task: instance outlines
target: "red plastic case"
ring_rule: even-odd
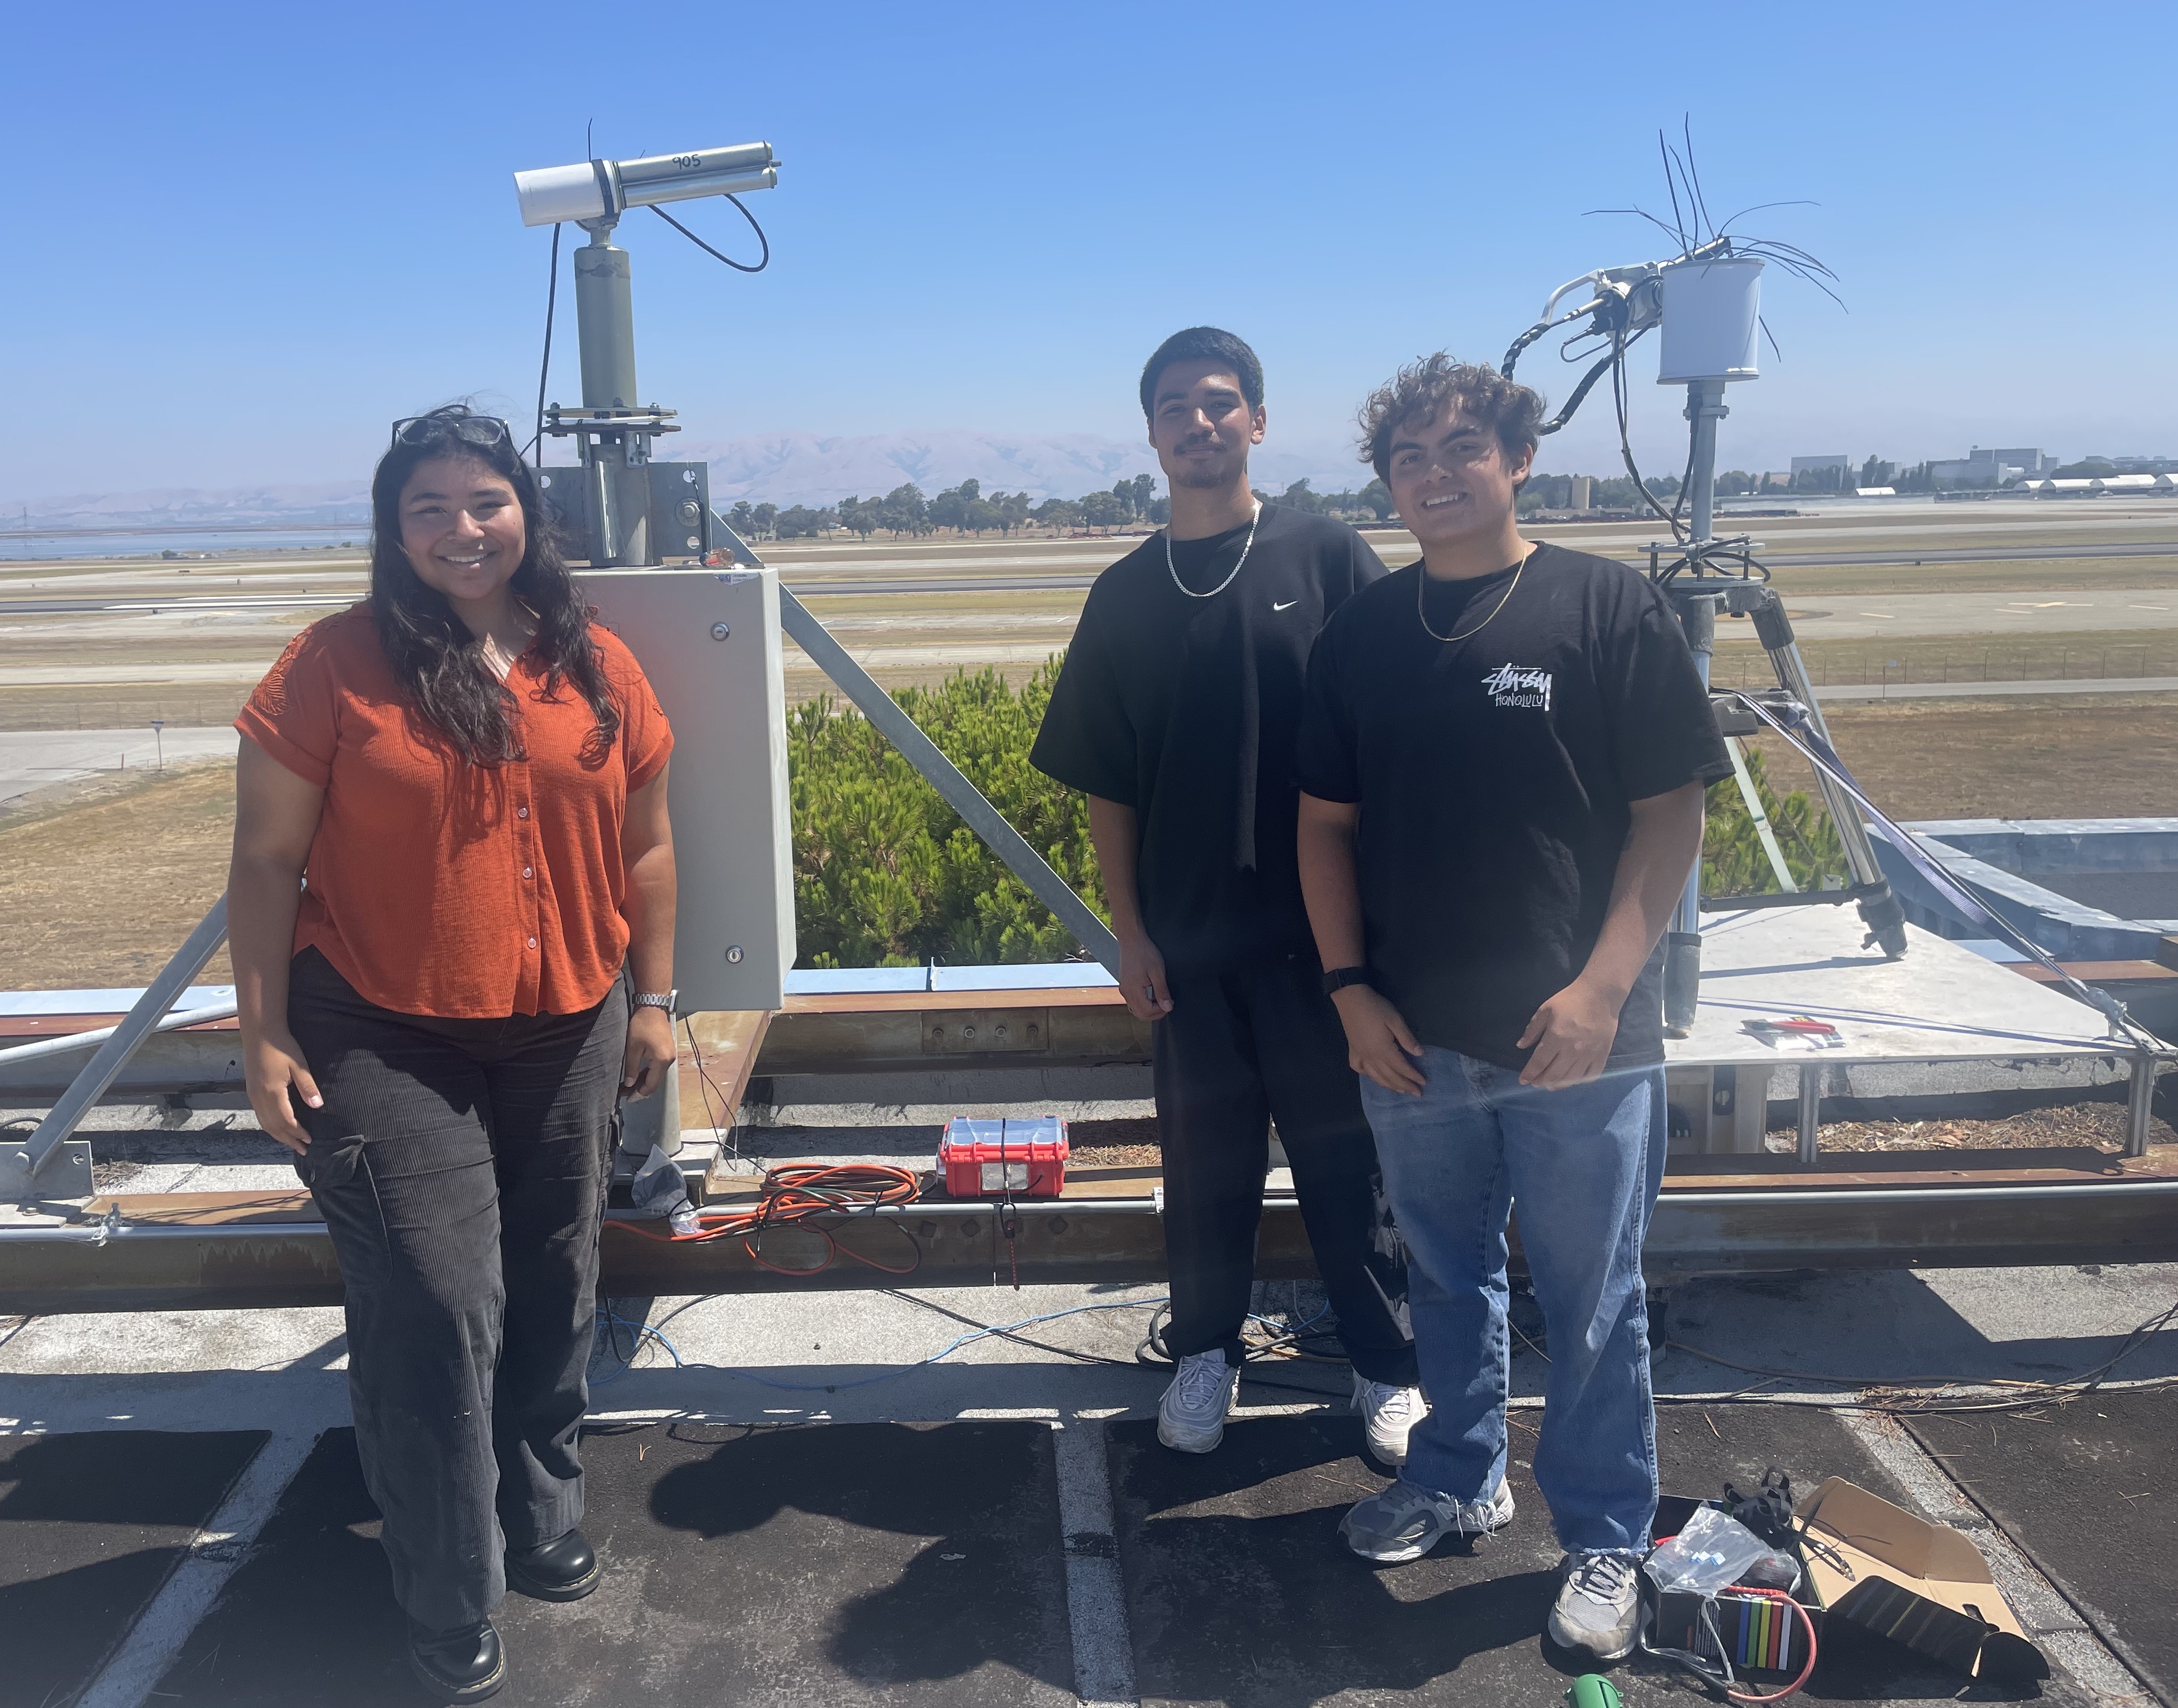
[[[997,1120],[955,1117],[948,1122],[938,1153],[938,1167],[944,1176],[947,1193],[953,1197],[1055,1197],[1062,1191],[1069,1147],[1066,1123],[1058,1117],[1028,1120]]]

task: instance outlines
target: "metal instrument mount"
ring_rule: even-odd
[[[1785,608],[1769,584],[1757,542],[1744,535],[1717,539],[1714,534],[1715,424],[1727,413],[1721,379],[1690,381],[1686,413],[1694,431],[1689,474],[1690,528],[1688,540],[1649,544],[1650,579],[1669,599],[1694,654],[1705,686],[1710,682],[1718,608],[1750,618],[1777,678],[1776,696],[1805,708],[1810,725],[1828,742],[1830,736]],[[1886,879],[1856,804],[1833,780],[1818,773],[1816,785],[1844,851],[1853,882],[1846,888],[1705,901],[1698,860],[1666,939],[1664,1005],[1666,1034],[1687,1037],[1694,1019],[1700,961],[1699,913],[1786,906],[1856,904],[1869,933],[1863,945],[1880,947],[1887,958],[1902,959],[1907,950],[1904,914]],[[1721,732],[1729,739],[1757,733],[1755,719],[1737,706],[1720,706],[1713,699]]]
[[[545,412],[544,435],[577,440],[580,473],[563,468],[539,470],[547,501],[572,556],[596,568],[655,567],[670,559],[700,561],[714,547],[706,463],[656,463],[650,453],[655,437],[680,430],[674,410],[637,404],[630,257],[610,241],[618,213],[581,222],[592,241],[575,251],[574,266],[583,388],[581,408],[550,404]]]

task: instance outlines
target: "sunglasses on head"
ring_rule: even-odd
[[[428,444],[437,439],[449,438],[484,448],[512,442],[510,424],[502,419],[470,413],[456,414],[441,412],[397,420],[392,424],[391,444],[413,446]]]

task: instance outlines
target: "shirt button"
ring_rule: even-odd
[[[537,939],[533,936],[527,939],[527,946],[534,950],[537,946]]]
[[[522,874],[526,880],[533,876],[533,868],[526,866],[523,868]]]
[[[517,818],[527,819],[529,816],[529,809],[524,806],[517,807]]]

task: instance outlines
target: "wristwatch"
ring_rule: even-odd
[[[652,1007],[665,1010],[670,1020],[676,1014],[677,1006],[677,988],[662,994],[638,993],[634,999],[634,1005],[638,1007]]]
[[[1367,966],[1352,966],[1324,972],[1322,983],[1324,994],[1327,996],[1351,985],[1367,985],[1373,988],[1373,976]]]

